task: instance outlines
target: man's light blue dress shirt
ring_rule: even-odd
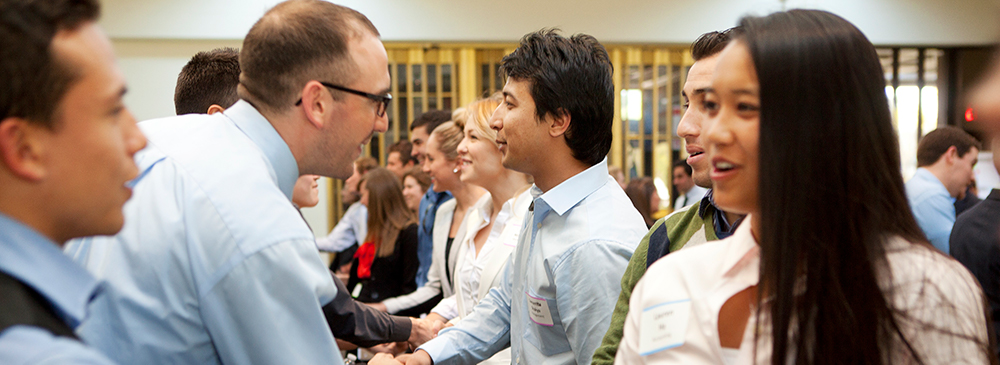
[[[945,253],[949,254],[949,239],[951,231],[956,219],[956,213],[954,204],[955,200],[949,193],[941,181],[925,168],[918,168],[913,177],[905,183],[906,192],[912,211],[920,227],[933,246]]]
[[[32,229],[0,213],[0,270],[32,288],[48,300],[59,317],[71,328],[76,327],[88,314],[87,308],[93,298],[100,295],[102,287],[92,276],[63,254],[55,243]],[[10,365],[45,364],[112,364],[110,360],[96,350],[74,339],[55,336],[47,330],[31,326],[17,325],[0,332],[0,364]]]
[[[518,244],[504,271],[500,285],[492,289],[470,314],[455,326],[441,331],[437,338],[424,344],[421,348],[430,354],[436,365],[478,363],[508,346],[512,348],[512,361],[516,364],[589,364],[609,325],[614,306],[620,291],[620,279],[636,246],[647,231],[644,221],[615,180],[607,174],[606,160],[563,182],[544,194],[534,185],[531,189],[534,200],[525,218]],[[547,307],[551,325],[538,324],[529,313],[529,302]]]
[[[332,252],[340,252],[350,247],[356,243],[360,245],[367,235],[367,208],[359,202],[354,202],[348,209],[340,220],[326,237],[321,237],[316,239],[316,245],[321,251]]]
[[[292,189],[299,172],[291,151],[268,121],[248,103],[242,100],[222,113],[211,115],[188,115],[148,121],[139,124],[149,141],[148,147],[135,156],[141,172],[132,197],[125,206],[125,228],[116,236],[83,239],[68,246],[66,251],[98,277],[114,285],[104,300],[95,300],[90,317],[77,331],[87,342],[124,364],[340,364],[340,354],[320,307],[333,299],[336,288],[316,249],[314,236],[291,203]]]
[[[432,262],[433,250],[433,229],[437,211],[441,204],[453,198],[450,192],[446,191],[440,193],[434,192],[433,187],[430,187],[419,203],[418,248],[417,252],[420,265],[419,265],[416,278],[417,287],[423,287],[427,282],[427,276]]]

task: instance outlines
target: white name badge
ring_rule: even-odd
[[[529,318],[536,324],[544,326],[553,326],[553,321],[546,299],[538,298],[532,296],[526,292],[528,304],[528,310]]]
[[[356,284],[351,294],[351,295],[353,298],[357,298],[359,296],[362,289],[362,285],[363,284],[360,283]]]
[[[641,315],[639,352],[641,356],[646,356],[660,351],[679,346],[684,343],[691,312],[691,299],[685,299],[658,304],[644,309]]]

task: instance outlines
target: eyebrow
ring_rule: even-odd
[[[502,91],[502,95],[503,94],[505,98],[508,97],[514,100],[515,101],[519,100],[518,99],[510,93],[506,91]]]

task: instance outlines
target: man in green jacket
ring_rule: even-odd
[[[621,282],[621,290],[608,330],[593,357],[592,365],[608,365],[612,364],[622,337],[624,321],[629,309],[629,300],[633,289],[652,263],[669,253],[683,248],[727,237],[734,231],[742,216],[725,212],[713,205],[711,190],[698,203],[678,210],[656,222],[639,244],[630,260]],[[720,51],[730,42],[733,28],[722,32],[710,32],[699,37],[692,46],[692,55],[695,61],[690,69],[682,91],[686,110],[677,128],[678,136],[685,139],[688,155],[687,162],[692,168],[694,181],[699,187],[712,188],[709,176],[710,165],[701,142],[701,133],[704,128],[703,123],[707,118],[697,106],[689,107],[691,101],[699,101],[710,84]]]

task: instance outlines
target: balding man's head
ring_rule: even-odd
[[[249,101],[258,108],[274,112],[293,106],[299,91],[309,80],[319,80],[339,84],[346,84],[350,82],[357,67],[348,50],[349,40],[365,35],[379,36],[377,29],[363,14],[349,8],[318,0],[290,0],[277,5],[266,13],[251,29],[245,38],[240,54],[241,74],[239,92],[240,97]]]

